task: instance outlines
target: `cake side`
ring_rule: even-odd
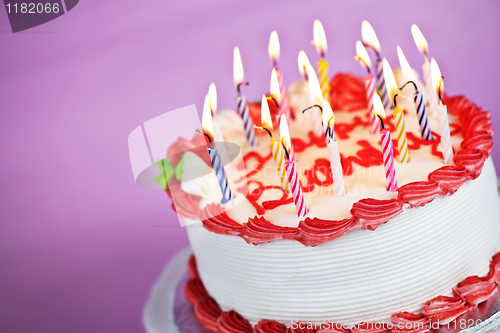
[[[263,319],[271,319],[289,326],[295,321],[305,321],[309,322],[327,320],[343,323],[366,321],[389,321],[391,314],[402,311],[422,312],[424,302],[440,295],[451,296],[453,286],[467,277],[473,275],[485,276],[488,272],[488,259],[500,250],[500,205],[494,168],[490,158],[484,166],[482,174],[475,180],[467,182],[452,196],[442,196],[423,207],[406,210],[387,224],[381,226],[372,232],[360,230],[350,232],[341,237],[314,247],[305,247],[296,241],[282,240],[255,246],[247,243],[239,237],[215,234],[198,225],[188,226],[188,234],[198,265],[200,276],[209,294],[215,298],[223,311],[234,310],[254,324]]]

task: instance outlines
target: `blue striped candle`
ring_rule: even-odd
[[[244,128],[246,133],[246,137],[251,146],[257,146],[257,141],[253,123],[250,116],[249,111],[248,104],[247,104],[245,95],[240,94],[236,96],[238,112],[243,120]]]
[[[217,179],[222,193],[222,198],[221,203],[224,204],[230,201],[232,197],[232,194],[229,186],[227,177],[224,171],[219,154],[218,154],[216,149],[213,145],[211,148],[208,148],[213,168],[216,174]]]
[[[426,112],[426,107],[424,102],[422,93],[420,91],[416,90],[414,97],[414,100],[421,132],[422,139],[427,140],[432,140],[432,136],[430,130],[428,119]]]
[[[383,62],[381,57],[377,54],[376,63],[377,86],[377,89],[381,98],[385,110],[388,110],[392,109],[392,103],[391,103],[389,94],[388,94],[385,82],[383,70]]]

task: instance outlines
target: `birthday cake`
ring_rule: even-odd
[[[171,153],[183,151],[181,171],[171,176],[180,182],[176,191],[169,190],[177,213],[185,223],[193,254],[188,264],[190,278],[185,287],[186,298],[194,307],[195,316],[206,328],[221,332],[426,332],[434,327],[447,324],[495,294],[500,279],[500,223],[500,201],[495,170],[490,155],[493,142],[490,115],[463,96],[442,96],[442,104],[447,106],[452,163],[445,163],[446,151],[438,115],[428,114],[428,124],[433,138],[425,140],[410,87],[400,93],[409,97],[398,108],[404,116],[407,162],[402,162],[398,117],[388,113],[383,123],[383,131],[392,132],[393,145],[385,148],[379,130],[372,131],[373,121],[367,101],[367,87],[363,79],[349,74],[338,74],[331,79],[327,98],[335,114],[333,131],[328,132],[325,119],[320,127],[326,133],[319,133],[315,128],[313,110],[301,112],[311,106],[308,82],[303,78],[290,85],[287,95],[289,115],[271,99],[263,99],[262,103],[248,104],[248,118],[232,110],[224,110],[213,114],[213,122],[225,141],[240,146],[242,159],[222,166],[208,153],[202,135],[191,140],[181,139],[171,147]],[[273,149],[273,142],[290,141],[281,147],[281,156]],[[247,121],[267,130],[248,131]],[[268,109],[272,124],[264,121],[263,109]],[[224,168],[227,188],[223,186],[222,175],[217,166]],[[284,173],[280,171],[280,158],[287,163]],[[193,176],[200,170],[206,170],[207,177]],[[283,138],[283,130],[290,132],[291,139]],[[338,164],[333,164],[334,152],[339,156]],[[391,191],[389,179],[392,175],[395,187]],[[181,159],[177,158],[170,162],[174,168]],[[386,160],[392,154],[392,167]],[[289,127],[284,129],[281,123],[286,121]]]

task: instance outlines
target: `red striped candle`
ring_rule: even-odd
[[[376,133],[380,132],[381,128],[380,127],[380,123],[376,116],[373,112],[374,110],[373,103],[373,99],[376,87],[375,82],[375,78],[369,73],[365,79],[365,83],[367,99],[368,108],[370,116],[370,123],[371,131],[372,133]]]
[[[382,148],[383,156],[383,160],[385,169],[387,189],[390,191],[397,191],[397,183],[395,175],[395,167],[393,153],[393,146],[389,130],[383,129],[381,133]]]
[[[298,217],[303,217],[308,213],[307,209],[305,205],[303,194],[299,178],[295,168],[295,164],[292,160],[288,160],[285,164],[286,173],[288,178],[293,197],[294,203],[296,207]]]

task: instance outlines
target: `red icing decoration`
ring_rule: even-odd
[[[299,322],[292,326],[287,329],[286,333],[315,333],[317,332],[312,323]]]
[[[405,203],[407,203],[412,207],[419,207],[423,206],[428,203],[433,201],[437,196],[443,194],[438,182],[434,181],[424,181],[420,182],[413,182],[405,185],[398,188],[398,198]]]
[[[388,221],[402,212],[403,202],[397,199],[381,200],[369,198],[370,199],[362,199],[353,205],[351,212],[352,216],[360,221],[362,229],[375,230],[380,225]]]
[[[186,298],[192,305],[195,305],[198,301],[200,299],[207,298],[208,294],[203,284],[199,278],[190,278],[186,283],[184,287],[184,290]]]
[[[286,333],[287,328],[286,327],[286,326],[275,321],[263,319],[264,320],[259,321],[254,327],[254,332],[257,333]]]
[[[424,311],[421,313],[425,316],[428,317],[431,322],[436,322],[441,325],[445,325],[452,321],[459,316],[464,313],[468,311],[471,307],[470,305],[466,305],[465,301],[458,297],[438,296],[424,304]]]
[[[198,219],[200,210],[199,203],[202,197],[192,194],[188,193],[179,188],[175,190],[172,196],[173,204],[174,211],[181,216],[186,218],[193,219]],[[169,193],[172,193],[171,188]]]
[[[366,92],[364,79],[351,74],[340,73],[335,75],[330,82],[330,102],[332,109],[336,111],[338,110],[353,111],[367,108]]]
[[[428,318],[423,315],[415,314],[407,312],[400,312],[392,315],[390,319],[393,326],[391,333],[422,333],[430,331],[430,322]]]
[[[257,214],[264,215],[266,210],[270,210],[282,205],[288,204],[293,202],[293,197],[287,198],[289,193],[284,191],[281,186],[275,185],[270,185],[264,186],[261,182],[254,180],[249,180],[246,187],[250,187],[251,184],[255,184],[258,186],[251,191],[249,191],[246,197],[249,202],[254,206],[257,211]],[[276,200],[270,200],[262,202],[262,206],[257,202],[265,190],[271,190],[281,192],[282,194],[281,198]],[[244,194],[246,194],[240,189],[237,190]]]
[[[249,244],[257,245],[265,242],[269,242],[282,239],[295,239],[297,228],[282,227],[274,225],[263,217],[256,217],[254,218],[250,218],[248,223],[244,223],[244,228],[241,235],[245,240]]]
[[[245,226],[235,221],[228,216],[223,209],[219,204],[209,204],[201,211],[200,217],[203,222],[203,226],[208,230],[212,232],[220,234],[233,235],[239,235]]]
[[[470,177],[467,171],[464,167],[450,166],[444,166],[432,172],[428,175],[428,179],[431,181],[433,180],[438,182],[444,194],[449,195],[453,194],[466,181],[471,178]]]
[[[191,278],[199,278],[199,274],[197,268],[196,260],[194,255],[191,255],[188,261],[188,276]]]
[[[471,276],[460,282],[457,287],[453,289],[454,292],[469,304],[476,306],[480,303],[488,299],[496,290],[496,284],[486,277]]]
[[[453,160],[457,166],[463,166],[467,170],[471,177],[473,179],[477,178],[480,174],[485,161],[485,157],[481,150],[477,149],[465,149],[458,152],[453,158]]]
[[[359,165],[367,168],[371,166],[383,165],[383,159],[382,155],[381,150],[374,148],[368,141],[364,140],[360,140],[356,143],[362,147],[364,147],[356,153],[356,156],[344,157],[341,153],[341,159],[343,171],[343,176],[348,176],[353,173],[353,169],[352,164],[355,163]]]
[[[227,312],[223,312],[220,316],[218,320],[218,333],[253,333],[253,329],[246,319],[245,319],[239,314],[233,310]]]
[[[314,190],[314,185],[324,186],[328,186],[333,184],[333,178],[332,178],[330,162],[329,159],[321,158],[316,159],[312,168],[308,170],[306,170],[304,174],[307,179],[307,184],[302,186],[303,191],[307,193]],[[317,174],[318,172],[322,174],[325,181],[320,179]]]
[[[298,228],[299,232],[297,240],[306,246],[314,246],[339,237],[355,227],[357,223],[357,221],[353,219],[348,219],[336,221],[332,220],[324,220],[316,218],[307,218],[303,221],[300,221]]]
[[[205,326],[213,331],[217,331],[218,327],[218,319],[222,312],[217,303],[213,298],[209,297],[200,300],[197,302],[194,308],[195,317]]]

